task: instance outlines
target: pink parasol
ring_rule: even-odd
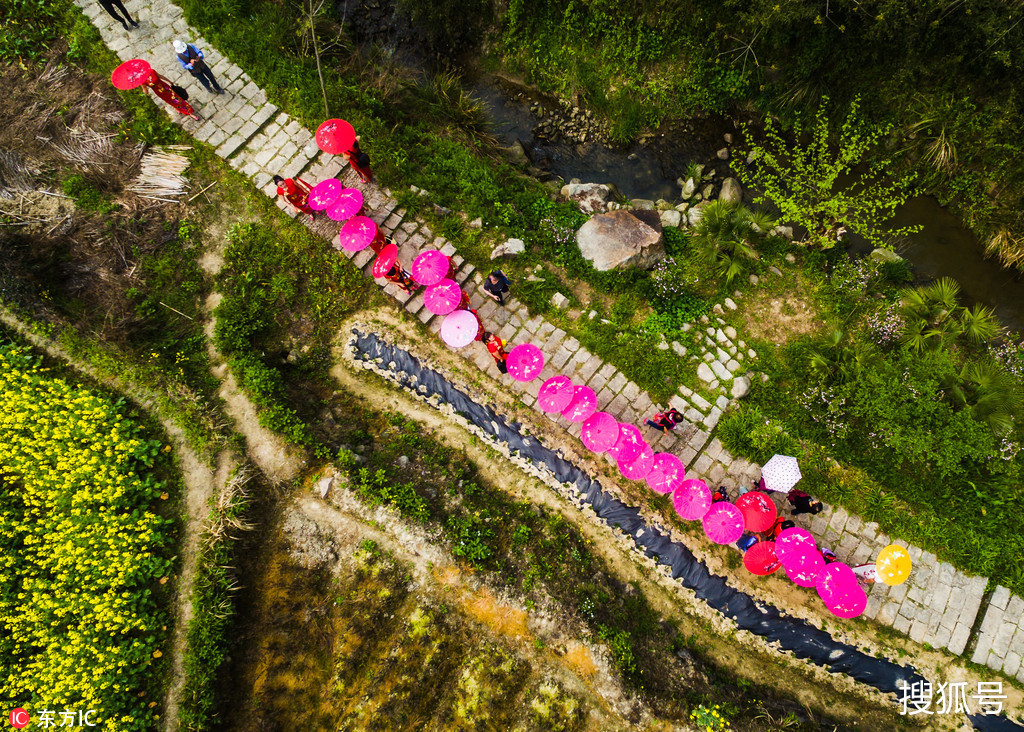
[[[649,487],[656,492],[663,494],[672,493],[684,480],[685,467],[680,459],[673,454],[661,452],[655,455],[653,466],[646,478]]]
[[[778,570],[781,566],[776,554],[774,541],[760,541],[748,549],[744,554],[744,565],[751,573],[762,576],[771,574]]]
[[[340,231],[339,236],[343,241],[346,235],[350,236],[358,245],[358,249],[348,249],[348,251],[360,251],[371,245],[380,233],[377,225],[371,218],[364,216],[354,216],[344,223]]]
[[[130,90],[143,85],[150,74],[152,67],[148,62],[142,59],[132,59],[122,63],[113,70],[111,80],[114,87],[121,90]]]
[[[617,420],[607,412],[599,411],[590,416],[582,425],[581,439],[584,445],[593,451],[599,453],[608,451],[618,440],[619,433]]]
[[[673,507],[678,515],[687,520],[700,520],[707,514],[712,505],[712,493],[704,481],[696,479],[684,480],[672,493]]]
[[[325,152],[334,155],[344,153],[350,150],[355,142],[355,131],[351,124],[341,119],[328,119],[318,127],[315,137],[318,147]]]
[[[628,479],[637,481],[643,480],[653,467],[653,462],[654,454],[653,450],[648,444],[644,443],[641,447],[640,455],[633,460],[628,462],[618,461],[618,466],[622,475]]]
[[[387,244],[378,255],[374,263],[372,270],[373,277],[378,278],[384,277],[387,273],[395,264],[397,260],[398,251],[396,244]]]
[[[784,566],[788,566],[789,558],[807,552],[817,553],[816,541],[810,532],[798,527],[794,527],[782,531],[776,539],[776,553]]]
[[[777,509],[773,501],[764,493],[760,491],[750,491],[739,497],[735,503],[743,515],[748,531],[759,532],[765,531],[771,527],[777,515]]]
[[[567,407],[563,410],[562,414],[569,422],[583,422],[593,414],[596,410],[596,395],[594,391],[587,386],[577,385],[575,388],[573,398]]]
[[[446,316],[441,324],[440,333],[442,340],[448,345],[454,348],[461,348],[473,342],[478,332],[478,322],[476,316],[469,310],[458,310]]]
[[[423,285],[432,285],[449,276],[451,266],[448,257],[438,250],[432,249],[423,252],[417,256],[412,265],[411,274],[414,280]]]
[[[854,571],[847,565],[838,562],[827,565],[819,574],[816,584],[817,591],[827,608],[835,615],[842,618],[850,618],[858,616],[865,610],[867,598],[865,593],[858,583]]]
[[[629,462],[639,456],[645,441],[641,432],[635,425],[620,422],[618,438],[615,444],[608,450],[608,454],[617,461]]]
[[[818,551],[813,549],[804,549],[789,553],[785,559],[779,558],[785,568],[787,576],[797,585],[805,587],[815,587],[818,576],[825,567],[824,560]],[[778,542],[776,542],[776,554],[779,550]]]
[[[544,382],[540,388],[538,395],[538,405],[543,411],[551,413],[560,413],[567,407],[572,400],[575,392],[575,388],[571,380],[567,376],[560,375],[551,378]]]
[[[519,344],[510,351],[506,360],[506,365],[508,372],[515,380],[525,382],[531,381],[539,375],[544,365],[544,356],[540,348],[532,344]]]
[[[338,197],[334,202],[327,210],[327,214],[329,218],[335,221],[343,221],[361,214],[363,207],[363,193],[357,189],[351,188],[347,188],[342,190]]]
[[[744,529],[743,515],[736,506],[725,501],[714,503],[702,519],[703,527],[706,534],[713,542],[720,544],[728,544],[737,541],[743,533]]]
[[[336,178],[328,178],[314,185],[308,196],[308,204],[313,210],[320,211],[328,209],[337,199],[344,187],[342,183]]]
[[[445,315],[455,310],[462,299],[462,291],[458,284],[453,280],[445,278],[438,283],[427,288],[424,292],[424,307],[434,314]]]

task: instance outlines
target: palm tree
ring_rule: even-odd
[[[960,315],[960,325],[963,333],[972,344],[979,345],[986,343],[994,339],[999,335],[1001,329],[993,308],[976,303],[970,309],[964,308]]]
[[[955,379],[948,380],[943,384],[948,396],[955,406],[970,408],[972,416],[979,421],[987,423],[995,434],[1003,434],[1011,430],[1021,405],[1021,395],[1013,378],[1003,370],[1001,366],[992,360],[967,363],[957,375]]]
[[[905,289],[902,294],[901,314],[906,324],[902,342],[910,348],[918,352],[925,350],[941,350],[962,333],[961,323],[956,317],[958,309],[957,298],[959,291],[959,284],[951,278],[945,277],[925,287]]]
[[[837,381],[842,382],[855,379],[878,362],[878,354],[869,344],[858,342],[844,346],[845,333],[838,325],[833,331],[813,345],[808,355],[810,370],[826,381]]]
[[[702,217],[696,226],[693,239],[698,257],[707,264],[720,276],[724,277],[727,284],[743,271],[746,262],[757,259],[754,245],[775,223],[768,214],[752,212],[742,205],[716,200],[703,209]]]

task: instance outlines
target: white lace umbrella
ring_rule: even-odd
[[[773,491],[788,492],[801,479],[802,475],[796,457],[776,454],[762,467],[762,477],[766,490]]]

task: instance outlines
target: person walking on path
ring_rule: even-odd
[[[745,553],[748,550],[753,546],[761,541],[761,539],[753,533],[745,532],[736,543],[736,546]]]
[[[205,61],[205,56],[202,50],[192,44],[188,44],[180,40],[174,40],[172,44],[180,65],[202,84],[208,93],[225,94],[224,90],[220,87]]]
[[[509,292],[510,281],[503,271],[497,270],[490,273],[484,283],[483,288],[489,296],[501,305],[504,305],[504,295]]]
[[[683,421],[684,417],[679,411],[672,407],[665,412],[661,413],[657,413],[650,419],[646,420],[646,424],[662,432],[672,430],[675,426]]]
[[[307,183],[298,179],[289,178],[285,179],[278,175],[274,175],[273,181],[277,186],[277,195],[282,196],[292,205],[302,213],[308,214],[313,221],[316,218],[313,210],[308,203],[308,198],[311,188]]]
[[[406,294],[412,294],[417,285],[406,270],[396,261],[384,276],[387,281],[397,284]]]
[[[139,23],[132,19],[130,15],[120,0],[98,0],[101,6],[111,17],[120,22],[125,30],[129,30],[139,27]],[[118,14],[117,9],[125,16],[123,18]]]
[[[793,521],[787,519],[783,516],[777,516],[771,527],[768,528],[764,533],[768,540],[775,541],[781,532],[787,529],[796,527]]]
[[[507,354],[504,349],[504,344],[498,336],[488,331],[483,331],[482,336],[482,341],[495,361],[499,371],[503,374],[507,373],[507,368],[506,364]]]
[[[821,512],[824,507],[820,500],[816,500],[806,493],[796,488],[790,490],[787,496],[788,502],[793,506],[792,515],[797,515],[805,513],[816,514]]]
[[[357,135],[351,149],[344,154],[350,165],[357,173],[363,182],[367,184],[372,183],[373,175],[370,165],[370,159],[368,155],[361,151],[359,144],[360,137]]]
[[[148,88],[157,96],[183,115],[190,116],[199,122],[200,117],[189,103],[186,94],[183,89],[174,85],[155,71],[151,70],[149,75],[142,88]]]

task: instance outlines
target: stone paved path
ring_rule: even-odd
[[[436,248],[451,256],[458,270],[456,280],[466,288],[487,327],[512,343],[529,341],[543,348],[547,362],[541,377],[526,385],[498,375],[487,350],[478,343],[457,353],[495,378],[503,378],[528,406],[534,406],[541,381],[560,372],[598,392],[598,406],[622,421],[640,425],[653,411],[664,408],[611,364],[588,352],[576,339],[539,316],[533,316],[512,297],[503,308],[482,294],[482,274],[460,256],[453,244],[435,235],[424,222],[407,216],[386,188],[363,185],[342,159],[319,151],[309,130],[267,101],[266,95],[243,70],[224,58],[184,21],[181,8],[166,0],[124,0],[129,10],[141,23],[139,30],[125,32],[92,0],[76,0],[120,59],[145,58],[165,77],[187,87],[203,121],[197,122],[167,110],[174,120],[273,198],[272,175],[302,176],[312,183],[333,176],[364,191],[367,212],[400,247],[400,260],[408,265],[421,250]],[[908,546],[916,568],[908,583],[891,588],[879,583],[872,587],[865,615],[918,641],[959,655],[972,648],[971,659],[1024,681],[1024,624],[1024,600],[999,586],[985,605],[987,578],[967,575],[917,547]],[[760,476],[760,467],[730,455],[713,434],[738,379],[752,377],[742,366],[757,355],[719,315],[739,307],[728,297],[712,314],[691,325],[702,330],[698,353],[686,354],[679,344],[671,345],[679,355],[698,362],[701,393],[682,386],[670,401],[688,420],[674,432],[663,435],[644,427],[646,437],[654,449],[678,454],[691,474],[713,484],[743,489]],[[816,516],[796,518],[851,566],[867,562],[893,540],[879,533],[879,527],[835,507]],[[228,95],[211,96],[179,66],[169,42],[177,37],[202,47],[212,70]],[[436,334],[442,321],[423,308],[422,291],[411,297],[380,279],[385,291]],[[329,241],[335,238],[339,225],[322,216],[306,225]],[[370,277],[372,251],[345,254]],[[544,415],[578,438],[581,425]],[[276,204],[293,217],[297,213],[279,199]]]

